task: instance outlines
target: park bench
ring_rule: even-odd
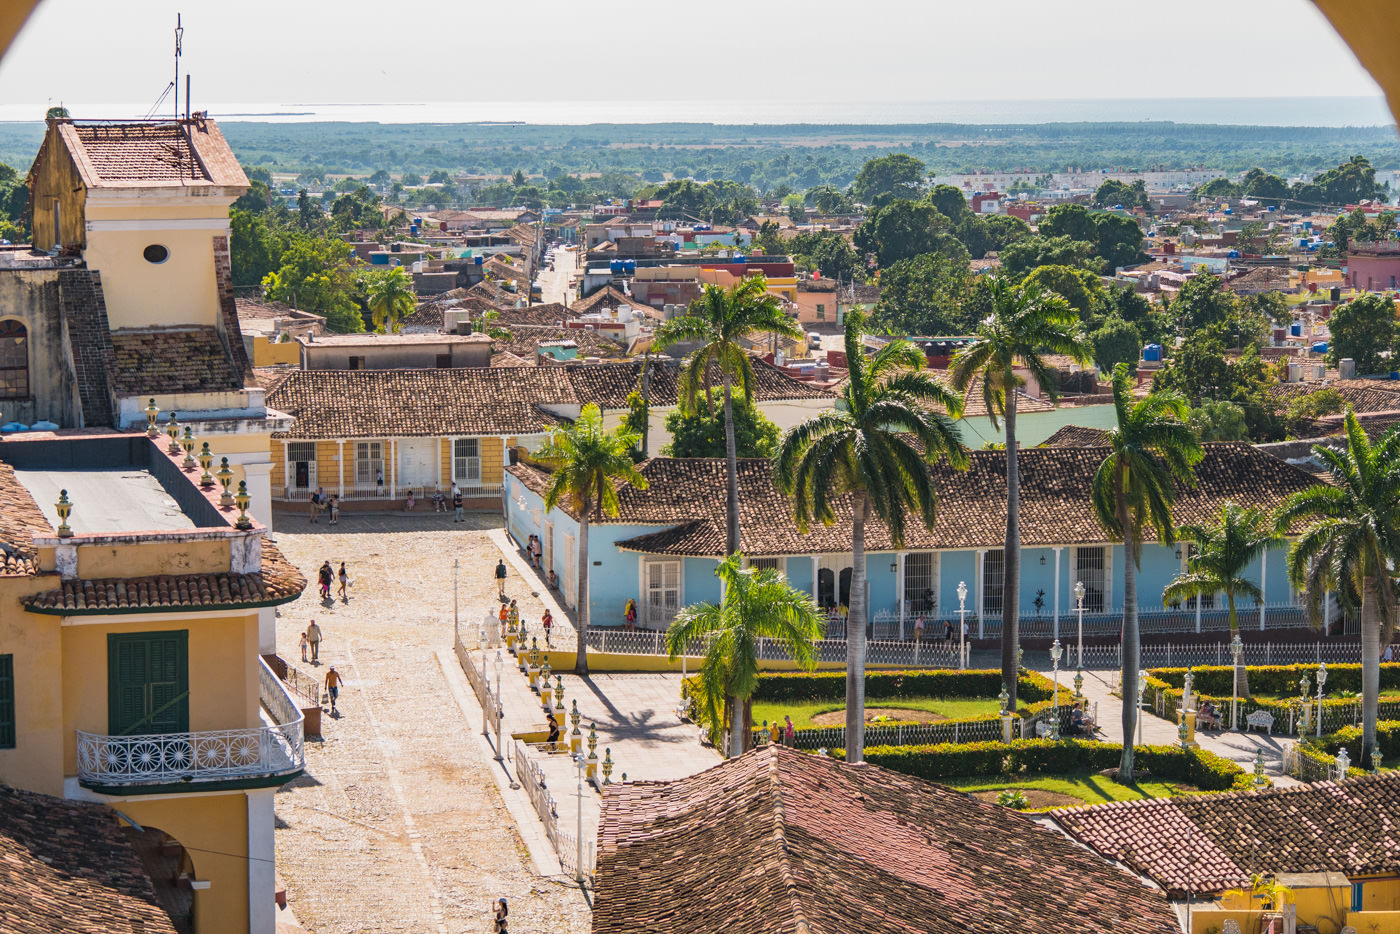
[[[1267,734],[1271,736],[1272,727],[1275,719],[1273,714],[1264,710],[1256,710],[1246,717],[1247,729],[1257,729],[1261,728],[1265,730]]]
[[[1050,723],[1041,721],[1043,722],[1037,722],[1035,728],[1037,738],[1046,738],[1050,736],[1052,731],[1052,727]]]

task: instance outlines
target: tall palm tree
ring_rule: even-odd
[[[554,429],[535,456],[536,460],[552,470],[545,496],[545,509],[552,509],[562,503],[578,515],[579,533],[576,549],[577,569],[577,604],[576,615],[577,640],[575,674],[586,675],[588,670],[586,637],[589,623],[588,569],[589,522],[619,514],[618,483],[646,489],[649,483],[634,467],[630,452],[637,442],[636,434],[622,429],[611,432],[605,429],[599,407],[595,403],[584,406],[575,424]]]
[[[862,351],[863,315],[851,312],[846,319],[845,343],[849,375],[838,407],[810,418],[786,433],[774,468],[780,489],[791,496],[798,526],[805,531],[813,519],[829,526],[835,521],[837,500],[850,495],[853,565],[846,632],[847,644],[846,735],[848,762],[863,760],[866,629],[868,614],[866,591],[865,524],[873,514],[884,524],[896,549],[903,546],[907,514],[914,514],[925,528],[933,529],[937,498],[927,463],[942,456],[959,468],[969,462],[952,420],[961,412],[961,400],[922,368],[924,354],[906,340],[891,341],[867,361]],[[933,411],[931,405],[944,408],[952,417]]]
[[[1106,444],[1112,449],[1092,478],[1092,503],[1097,520],[1110,537],[1124,542],[1124,599],[1121,672],[1123,747],[1119,771],[1122,781],[1132,781],[1134,764],[1133,742],[1137,711],[1131,699],[1136,697],[1140,652],[1136,576],[1144,534],[1151,530],[1159,543],[1169,546],[1175,542],[1175,526],[1171,517],[1178,483],[1194,484],[1194,466],[1205,455],[1197,437],[1185,420],[1188,405],[1184,397],[1174,392],[1153,393],[1138,401],[1133,400],[1134,371],[1129,363],[1119,363],[1113,371],[1112,382],[1117,426],[1109,432]]]
[[[728,710],[731,731],[729,749],[731,755],[743,754],[751,731],[751,709],[748,703],[758,684],[758,638],[776,639],[787,654],[805,670],[814,670],[817,660],[815,642],[823,633],[824,619],[811,597],[791,587],[775,570],[744,568],[743,554],[735,553],[720,562],[715,572],[723,587],[720,604],[702,603],[683,608],[667,631],[667,649],[672,660],[685,651],[694,640],[708,638],[705,655],[699,671],[702,699],[712,724],[723,724],[723,706]]]
[[[1020,573],[1019,473],[1016,435],[1017,391],[1026,381],[1015,370],[1025,368],[1053,401],[1058,389],[1047,355],[1064,354],[1084,365],[1093,355],[1075,310],[1061,297],[1034,283],[1019,285],[1003,276],[990,280],[990,314],[975,328],[975,339],[954,354],[951,369],[952,384],[959,392],[968,393],[975,378],[979,377],[988,417],[995,429],[999,420],[1004,423],[1006,458],[1007,516],[1004,550],[1001,648],[1003,681],[1013,707],[1016,702],[1018,675]]]
[[[1345,416],[1346,446],[1341,452],[1318,444],[1312,448],[1332,476],[1332,484],[1312,487],[1288,496],[1277,518],[1279,534],[1286,534],[1302,521],[1309,523],[1288,554],[1289,579],[1307,594],[1309,615],[1315,623],[1320,619],[1322,602],[1332,590],[1348,605],[1360,605],[1362,645],[1362,767],[1369,768],[1375,744],[1381,645],[1390,641],[1396,622],[1395,596],[1391,583],[1400,554],[1400,432],[1392,429],[1373,445],[1361,428],[1350,407]]]
[[[416,306],[416,295],[411,277],[400,267],[394,267],[386,270],[368,272],[365,276],[366,299],[373,316],[373,322],[378,333],[397,333],[400,328],[399,320],[413,313]]]
[[[726,289],[707,283],[700,298],[691,304],[686,315],[671,319],[658,327],[654,346],[659,350],[684,342],[701,342],[701,346],[690,354],[680,372],[681,408],[696,412],[701,400],[711,406],[711,390],[716,375],[722,388],[727,460],[727,523],[726,554],[740,551],[737,463],[732,397],[735,387],[745,401],[752,402],[754,375],[751,360],[739,339],[759,333],[773,333],[794,338],[802,336],[801,328],[783,312],[777,297],[767,291],[766,277],[757,273]]]

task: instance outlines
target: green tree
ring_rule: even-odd
[[[416,295],[411,277],[400,266],[381,270],[370,270],[362,274],[362,285],[365,291],[367,303],[373,317],[374,326],[377,333],[397,333],[400,329],[400,319],[413,313],[416,306]]]
[[[1094,243],[1061,236],[1051,237],[1036,234],[1013,241],[1000,252],[1001,268],[1006,275],[1020,278],[1039,266],[1076,266],[1096,272],[1102,268],[1102,261],[1096,258]]]
[[[584,677],[588,673],[586,641],[590,617],[589,590],[589,529],[591,523],[619,514],[618,490],[624,486],[646,489],[649,483],[636,469],[630,453],[639,440],[636,435],[621,428],[611,433],[604,428],[601,412],[596,404],[590,403],[582,408],[579,418],[572,425],[554,428],[534,458],[551,471],[545,493],[545,510],[562,506],[575,514],[579,525],[577,556],[576,656],[575,673]]]
[[[994,428],[1004,421],[1006,452],[1007,516],[1004,558],[1002,629],[1002,674],[1014,710],[1018,676],[1020,574],[1019,483],[1016,432],[1017,392],[1025,382],[1016,369],[1027,369],[1051,400],[1056,396],[1056,383],[1047,354],[1064,354],[1082,364],[1090,362],[1090,350],[1077,317],[1064,299],[1037,285],[1022,286],[1005,277],[998,277],[990,283],[990,311],[973,332],[975,339],[955,352],[951,368],[952,385],[960,392],[968,393],[975,378],[979,378],[989,420]]]
[[[988,250],[1003,251],[1010,244],[1031,236],[1030,228],[1024,221],[1015,216],[1003,214],[993,214],[982,219],[987,232],[989,243]]]
[[[1187,422],[1202,442],[1223,442],[1248,440],[1248,428],[1244,409],[1234,402],[1205,399],[1197,406],[1189,409]]]
[[[1207,182],[1198,187],[1194,192],[1197,197],[1213,199],[1230,199],[1239,197],[1242,191],[1240,186],[1226,178],[1221,177]]]
[[[1324,416],[1342,413],[1346,410],[1346,401],[1336,389],[1326,388],[1290,398],[1285,411],[1285,419],[1290,435],[1297,436],[1313,430],[1313,421]],[[1316,436],[1312,434],[1305,434],[1306,437]]]
[[[775,570],[746,567],[742,554],[736,553],[719,562],[715,572],[721,584],[721,602],[694,604],[681,610],[666,633],[668,656],[673,660],[698,640],[705,644],[705,654],[698,673],[700,699],[716,731],[729,726],[728,755],[737,756],[747,749],[752,733],[751,698],[758,685],[758,647],[760,638],[776,641],[787,656],[808,672],[815,670],[817,659],[816,642],[824,631],[824,618],[809,595],[792,588]]]
[[[815,207],[819,214],[825,215],[844,214],[852,213],[853,207],[850,198],[832,186],[825,185],[808,189],[804,196],[807,204]]]
[[[908,341],[892,340],[867,360],[862,343],[864,316],[855,311],[847,316],[845,338],[849,375],[837,408],[811,417],[785,434],[774,470],[779,487],[792,498],[797,526],[805,532],[814,520],[828,526],[836,520],[836,507],[850,497],[853,566],[847,622],[846,761],[864,761],[864,697],[867,625],[865,524],[872,515],[880,519],[896,549],[902,546],[909,516],[931,531],[936,520],[936,492],[927,465],[940,457],[961,468],[968,460],[951,417],[931,410],[939,406],[955,417],[961,413],[961,401],[923,369],[925,356]]]
[[[1179,334],[1184,336],[1192,334],[1208,325],[1225,323],[1238,310],[1234,294],[1225,289],[1223,281],[1216,275],[1204,274],[1188,278],[1171,302],[1170,311]]]
[[[279,237],[270,229],[263,215],[234,207],[230,211],[230,257],[234,287],[256,286],[271,272],[279,267],[282,248]]]
[[[873,318],[875,325],[897,334],[930,336],[965,333],[977,320],[967,313],[970,278],[967,265],[940,255],[927,254],[898,262],[880,272],[880,297]]]
[[[1260,509],[1241,507],[1227,500],[1222,506],[1218,522],[1212,525],[1193,524],[1180,527],[1177,532],[1178,538],[1195,544],[1195,550],[1187,557],[1185,570],[1163,589],[1163,606],[1224,592],[1227,601],[1229,626],[1232,634],[1239,633],[1236,600],[1242,596],[1258,602],[1264,598],[1259,587],[1245,577],[1247,570],[1278,537],[1265,513]],[[1247,680],[1243,694],[1248,694]]]
[[[1082,204],[1070,203],[1052,206],[1039,224],[1038,233],[1045,237],[1065,237],[1070,240],[1094,242],[1097,237],[1094,215]]]
[[[1109,208],[1120,206],[1130,210],[1137,206],[1145,210],[1149,207],[1144,182],[1140,179],[1131,184],[1115,179],[1106,179],[1095,192],[1093,203],[1096,207]]]
[[[727,465],[727,554],[741,551],[737,478],[737,455],[733,398],[734,388],[744,400],[751,403],[754,377],[751,359],[739,339],[763,332],[796,338],[804,336],[800,327],[784,314],[776,296],[768,292],[765,276],[757,273],[726,289],[707,284],[700,298],[691,304],[686,314],[665,322],[657,329],[655,346],[658,351],[682,342],[701,342],[701,346],[689,355],[680,373],[681,409],[690,412],[697,411],[701,399],[711,406],[713,383],[717,375],[722,389]]]
[[[1361,374],[1373,374],[1389,371],[1400,337],[1397,333],[1395,303],[1388,295],[1368,293],[1335,309],[1328,323],[1331,337],[1326,358],[1328,365],[1335,366],[1340,359],[1351,358],[1355,360],[1357,372]]]
[[[954,186],[946,184],[934,185],[927,195],[928,201],[943,215],[955,223],[974,217],[968,200],[961,190]]]
[[[665,425],[673,440],[660,451],[663,456],[686,458],[726,458],[726,437],[722,406],[716,407],[717,393],[705,406],[689,412],[678,410],[667,415]],[[737,458],[770,458],[777,454],[780,428],[764,415],[759,407],[740,398],[734,401],[735,444]]]
[[[1316,626],[1321,621],[1323,600],[1334,591],[1346,606],[1360,606],[1363,722],[1361,768],[1369,768],[1375,747],[1381,647],[1392,639],[1396,618],[1395,593],[1392,583],[1393,569],[1400,561],[1400,433],[1392,428],[1373,446],[1352,411],[1348,410],[1345,421],[1346,447],[1341,451],[1317,444],[1312,451],[1331,475],[1331,481],[1289,495],[1280,511],[1276,525],[1281,536],[1306,523],[1288,554],[1289,577],[1294,586],[1306,594],[1309,617]]]
[[[1365,156],[1355,155],[1347,161],[1314,177],[1312,185],[1319,189],[1326,203],[1334,205],[1356,204],[1363,200],[1374,198],[1379,191],[1375,181],[1375,171]]]
[[[1104,320],[1101,326],[1090,335],[1095,361],[1102,371],[1112,370],[1118,363],[1136,364],[1141,355],[1143,344],[1142,338],[1136,326],[1116,316],[1111,316]]]
[[[1061,265],[1047,265],[1034,268],[1023,280],[1023,285],[1037,285],[1063,298],[1076,312],[1087,329],[1095,327],[1108,311],[1110,299],[1100,277],[1081,268]]]
[[[882,197],[909,198],[917,197],[925,175],[926,167],[923,162],[907,154],[897,153],[869,160],[861,168],[852,185],[852,196],[870,206]]]
[[[1136,265],[1146,259],[1141,251],[1144,235],[1136,220],[1119,214],[1101,213],[1094,216],[1096,253],[1105,261],[1109,270]]]
[[[954,256],[960,253],[965,256],[967,251],[951,233],[949,221],[930,204],[905,200],[897,200],[872,212],[854,234],[854,242],[857,249],[876,256],[881,267],[922,254],[937,253]]]
[[[1194,484],[1194,466],[1204,456],[1202,447],[1185,421],[1187,401],[1177,393],[1160,391],[1134,402],[1134,378],[1131,366],[1121,363],[1113,372],[1113,391],[1117,425],[1109,434],[1110,453],[1097,470],[1092,482],[1092,502],[1096,518],[1110,538],[1124,542],[1124,603],[1120,683],[1123,698],[1136,698],[1138,674],[1141,662],[1136,573],[1140,564],[1140,546],[1146,533],[1152,531],[1160,545],[1169,546],[1176,542],[1172,510],[1176,495],[1176,482]],[[1137,707],[1131,703],[1122,704],[1123,749],[1119,769],[1120,781],[1133,782],[1134,748],[1131,739],[1135,734]]]
[[[820,231],[812,242],[810,249],[803,258],[813,271],[819,271],[823,277],[845,282],[863,282],[867,277],[868,268],[862,258],[844,236],[830,231]]]
[[[287,302],[297,308],[326,316],[328,330],[343,333],[364,332],[364,321],[356,298],[356,281],[350,266],[352,251],[348,243],[333,237],[320,237],[293,232],[278,259],[279,267],[265,276],[262,282],[265,296],[270,300]]]
[[[1267,173],[1262,169],[1256,167],[1248,171],[1244,176],[1242,193],[1245,197],[1276,205],[1287,199],[1290,193],[1287,182],[1279,176]]]

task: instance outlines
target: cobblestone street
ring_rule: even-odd
[[[299,922],[318,934],[371,931],[485,931],[492,900],[503,896],[510,900],[512,931],[570,934],[589,930],[588,906],[578,889],[561,879],[543,879],[532,871],[530,859],[491,774],[492,761],[473,736],[475,730],[452,695],[441,664],[451,663],[453,559],[460,560],[459,599],[462,609],[495,605],[494,569],[499,552],[485,530],[499,525],[498,517],[474,516],[465,530],[435,516],[343,515],[340,526],[312,525],[293,515],[279,515],[275,540],[313,583],[298,602],[282,607],[278,622],[279,653],[299,668],[322,678],[330,664],[345,678],[336,716],[324,715],[321,742],[308,742],[306,774],[277,795],[277,865]],[[321,602],[315,583],[316,571],[323,560],[347,562],[352,583],[349,601]],[[298,637],[314,617],[324,632],[319,666],[299,661]],[[544,606],[526,590],[521,596],[522,611],[537,620]]]

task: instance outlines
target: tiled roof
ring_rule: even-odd
[[[517,308],[507,307],[500,310],[494,322],[503,327],[509,327],[513,325],[528,325],[558,327],[561,322],[574,316],[559,302]]]
[[[253,574],[203,573],[63,581],[60,589],[36,594],[25,601],[26,608],[32,612],[61,615],[86,613],[93,614],[159,610],[270,606],[291,601],[306,587],[306,579],[273,544],[263,539],[262,571]]]
[[[1291,290],[1291,274],[1289,268],[1279,267],[1258,267],[1247,271],[1228,281],[1228,287],[1233,290],[1242,294],[1253,294],[1261,292]]]
[[[37,536],[48,537],[56,534],[27,488],[16,478],[12,465],[0,462],[0,576],[32,576],[38,572],[32,540]]]
[[[505,351],[527,358],[533,358],[541,344],[548,342],[571,341],[577,345],[579,357],[625,358],[627,354],[626,346],[601,333],[584,329],[518,326],[503,328],[510,333],[510,340],[497,340],[493,346],[499,351]]]
[[[618,542],[619,547],[650,553],[714,557],[725,552],[725,476],[723,459],[652,458],[639,467],[650,483],[647,490],[619,489],[619,515],[602,522],[678,526]],[[1077,544],[1111,544],[1093,514],[1089,491],[1093,476],[1109,451],[1102,447],[1027,448],[1019,452],[1022,544],[1028,547]],[[1000,451],[972,451],[970,469],[958,472],[941,462],[931,468],[939,505],[934,531],[928,532],[915,522],[906,526],[905,549],[1000,548],[1005,536],[1005,454]],[[1271,507],[1284,495],[1316,484],[1316,480],[1301,470],[1243,443],[1206,444],[1206,455],[1196,470],[1197,486],[1179,490],[1174,515],[1179,523],[1210,521],[1227,498],[1241,505]],[[748,555],[796,555],[849,552],[851,537],[850,497],[843,497],[834,504],[836,520],[830,527],[815,523],[808,534],[799,533],[792,518],[790,502],[777,490],[768,460],[739,460],[741,546]],[[872,551],[891,551],[894,547],[884,526],[873,517],[866,525],[866,547]],[[540,489],[545,481],[539,469],[523,464],[508,469],[530,488]]]
[[[242,389],[244,384],[215,328],[211,327],[124,329],[111,332],[111,340],[115,355],[115,364],[109,376],[117,394],[207,392]]]
[[[498,351],[492,354],[490,361],[490,366],[495,367],[508,368],[532,366],[535,365],[531,361],[518,356],[514,353],[507,351]]]
[[[1287,383],[1271,384],[1266,390],[1283,405],[1296,396],[1305,395],[1325,389],[1334,389],[1358,413],[1385,411],[1400,409],[1400,381],[1351,379],[1347,380],[1332,379]]]
[[[677,781],[615,784],[605,790],[600,827],[593,934],[850,934],[964,934],[1060,934],[1071,931],[1112,931],[1118,934],[1169,934],[1180,929],[1163,895],[1020,814],[943,787],[882,769],[768,746]]]
[[[625,295],[612,286],[607,285],[587,297],[580,300],[569,306],[570,313],[574,315],[581,315],[594,310],[597,306],[612,307],[617,306],[644,307],[643,303]]]
[[[106,124],[60,123],[57,131],[70,153],[86,186],[90,188],[198,187],[207,186],[247,188],[249,183],[238,162],[215,123],[209,120]]]
[[[75,802],[0,786],[0,928],[14,934],[52,934],[81,931],[120,934],[174,934],[176,929],[169,915],[158,906],[154,887],[128,837],[124,834],[114,813],[103,805]]]
[[[1065,447],[1098,446],[1105,444],[1108,434],[1108,430],[1077,425],[1065,425],[1056,431],[1040,445],[1044,447]]]
[[[1353,779],[1269,790],[1112,803],[1054,811],[1051,816],[1071,835],[1108,858],[1118,860],[1177,895],[1217,892],[1249,883],[1249,875],[1333,871],[1350,875],[1393,874],[1400,870],[1400,773],[1384,772]]]
[[[603,372],[601,368],[580,368],[574,378],[581,399],[596,402],[605,408],[625,408],[627,394],[637,387],[643,362],[636,359],[628,363],[614,365],[611,372]],[[754,374],[753,397],[760,402],[809,400],[835,400],[835,395],[827,390],[795,379],[780,369],[759,358],[751,358]],[[651,372],[650,396],[652,405],[663,406],[677,405],[679,397],[679,365],[676,361],[653,357],[650,362]],[[713,384],[720,385],[716,377]]]

